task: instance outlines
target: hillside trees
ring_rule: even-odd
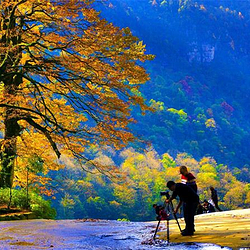
[[[13,183],[14,171],[14,165],[25,168],[29,164],[28,160],[37,155],[44,164],[43,169],[45,175],[50,169],[56,170],[62,166],[54,160],[62,155],[72,158],[77,159],[79,164],[85,164],[89,159],[84,153],[86,147],[93,145],[109,145],[119,148],[135,138],[128,129],[128,124],[133,121],[131,117],[131,105],[139,105],[142,110],[146,109],[143,98],[139,94],[139,85],[148,80],[148,76],[139,62],[143,62],[148,59],[152,59],[152,55],[145,55],[145,46],[133,36],[128,28],[120,29],[100,18],[91,5],[93,1],[64,0],[60,1],[36,0],[7,0],[0,2],[1,15],[0,20],[0,122],[1,134],[1,168],[0,187],[11,187]],[[100,172],[106,171],[102,166],[91,162],[90,166],[98,168]]]
[[[184,152],[192,154],[197,159],[207,155],[214,157],[218,162],[222,162],[228,165],[231,170],[233,165],[241,168],[249,162],[249,101],[249,48],[249,4],[244,1],[203,0],[199,1],[192,0],[184,1],[142,1],[138,5],[136,1],[124,1],[112,0],[113,7],[106,7],[102,14],[122,27],[127,25],[146,42],[147,48],[156,55],[156,60],[146,66],[151,73],[151,84],[143,86],[142,92],[151,102],[152,107],[158,111],[145,117],[139,117],[139,121],[133,128],[141,132],[145,138],[151,140],[152,144],[158,153],[171,152],[169,153]],[[183,110],[187,115],[187,120],[181,123],[178,114],[167,111],[169,109]]]
[[[124,150],[121,154],[123,161],[121,165],[121,169],[126,177],[125,182],[121,183],[113,183],[114,200],[119,203],[121,208],[125,211],[126,217],[131,218],[138,220],[138,218],[143,217],[146,219],[150,219],[150,216],[152,212],[152,204],[156,202],[160,191],[164,190],[165,186],[165,182],[163,168],[160,163],[159,157],[153,149],[143,153],[137,152],[133,148],[129,148]]]
[[[210,186],[213,186],[218,191],[219,205],[223,210],[243,208],[248,208],[250,200],[250,187],[249,183],[239,180],[237,176],[225,165],[217,163],[213,158],[205,156],[198,161],[190,155],[185,153],[181,153],[173,157],[166,153],[160,156],[154,149],[150,148],[146,151],[137,151],[132,148],[126,148],[119,154],[120,166],[125,178],[114,183],[104,175],[97,173],[95,175],[88,173],[82,173],[84,177],[78,180],[80,170],[79,166],[73,168],[69,167],[57,172],[57,179],[52,180],[55,184],[58,181],[59,192],[54,195],[58,198],[51,202],[57,209],[59,218],[91,218],[126,219],[135,221],[142,221],[155,219],[155,213],[152,207],[153,203],[163,204],[165,197],[160,195],[160,191],[167,191],[166,183],[170,180],[180,182],[179,166],[186,165],[189,171],[195,175],[198,188],[198,192],[201,203],[205,199],[209,200],[211,196]],[[102,158],[108,165],[113,163],[106,152],[102,152]],[[176,199],[173,205],[177,205]]]

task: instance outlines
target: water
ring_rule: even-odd
[[[140,250],[144,249],[159,250],[163,249],[174,250],[211,250],[222,249],[221,247],[210,244],[193,243],[181,244],[168,243],[164,241],[156,240],[156,243],[152,240],[156,224],[155,222],[129,222],[107,221],[97,221],[93,222],[89,221],[73,220],[61,220],[57,221],[49,220],[29,220],[27,221],[21,221],[1,222],[0,225],[1,234],[0,239],[0,249],[30,249],[34,250],[39,249],[53,249],[57,250],[70,249],[101,250]],[[228,250],[230,248],[223,248],[224,250]]]

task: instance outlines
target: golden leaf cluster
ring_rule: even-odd
[[[120,29],[100,17],[98,12],[91,5],[93,1],[83,0],[63,0],[59,1],[39,0],[6,0],[0,2],[1,15],[0,20],[0,69],[1,73],[0,86],[0,127],[4,133],[1,141],[8,140],[5,135],[6,131],[11,131],[11,127],[6,127],[6,121],[11,119],[20,132],[9,136],[19,138],[12,146],[17,148],[15,157],[18,157],[18,167],[22,168],[26,164],[25,161],[33,154],[41,155],[48,169],[56,169],[60,167],[56,162],[52,149],[58,157],[62,154],[78,158],[79,161],[87,161],[83,155],[84,149],[92,145],[109,145],[120,148],[135,138],[128,129],[128,124],[134,121],[131,117],[131,105],[139,105],[143,111],[147,109],[138,87],[150,78],[139,62],[152,59],[152,55],[145,55],[145,45],[130,33],[128,28]]]

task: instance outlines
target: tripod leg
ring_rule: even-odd
[[[158,230],[160,223],[161,220],[159,220],[154,234],[153,238],[155,241],[156,234]]]
[[[174,209],[172,201],[170,202],[171,204],[170,203],[171,207],[171,210],[173,211],[171,211],[176,221],[179,228],[180,232],[182,232],[178,219],[175,213],[174,214]]]
[[[170,236],[169,227],[169,217],[167,220],[167,239],[168,243],[170,243],[170,239],[169,234]]]

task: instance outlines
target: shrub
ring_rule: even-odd
[[[14,207],[20,209],[20,210],[27,209],[27,207],[33,212],[36,218],[54,219],[56,215],[56,211],[55,209],[51,207],[51,203],[49,200],[45,200],[42,196],[34,192],[29,192],[28,202],[27,197],[26,190],[22,189],[12,189],[11,194],[12,194],[11,199],[10,207]],[[8,205],[10,201],[10,189],[8,188],[4,188],[6,189],[1,188],[0,191],[0,204],[3,205]]]

